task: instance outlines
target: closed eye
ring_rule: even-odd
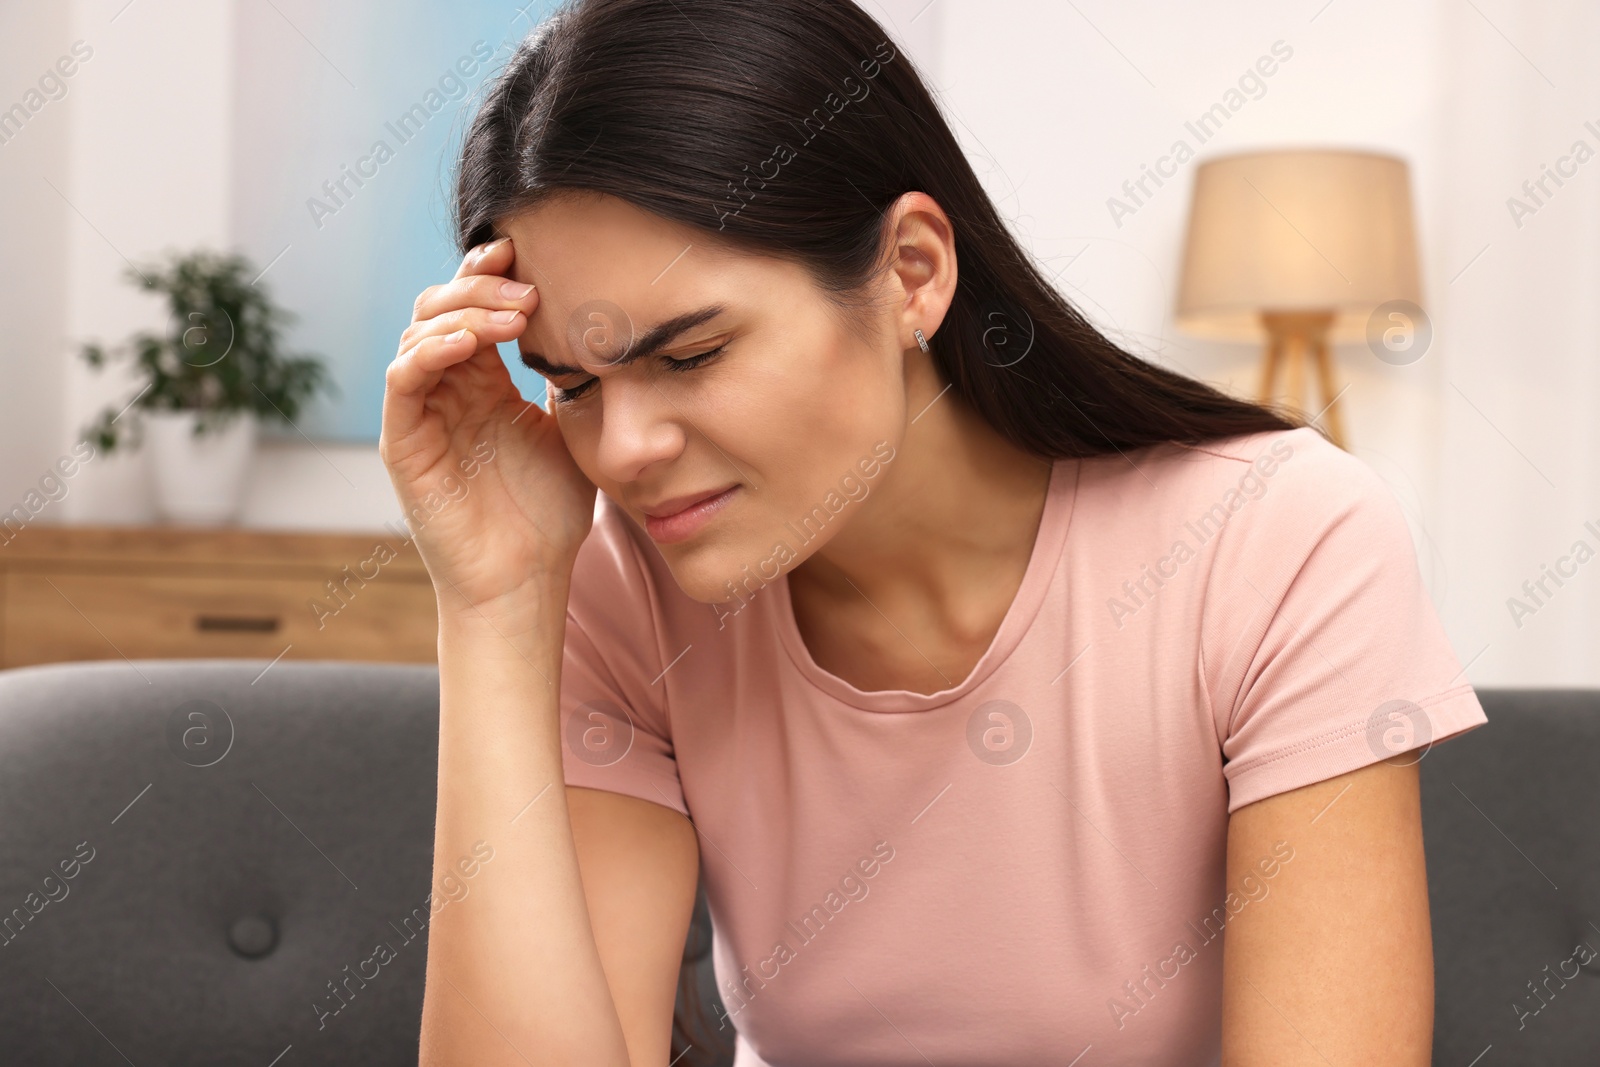
[[[686,372],[694,369],[724,352],[727,347],[727,342],[715,349],[696,355],[682,358],[660,357],[666,369],[677,372]],[[556,403],[572,403],[587,394],[598,379],[592,377],[574,386],[562,388],[551,385],[552,394]]]

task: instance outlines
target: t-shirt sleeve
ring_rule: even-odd
[[[1389,487],[1364,462],[1336,448],[1310,429],[1282,436],[1275,476],[1264,480],[1269,490],[1222,531],[1208,584],[1201,643],[1202,673],[1221,741],[1231,812],[1257,800],[1317,782],[1408,752],[1421,760],[1429,746],[1487,722],[1424,585],[1405,515]]]
[[[622,524],[631,520],[600,497],[594,525],[574,564],[566,623],[559,707],[565,784],[607,790],[641,798],[689,815],[675,760],[663,687],[652,682],[662,674],[651,583]]]

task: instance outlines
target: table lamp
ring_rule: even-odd
[[[1343,448],[1345,442],[1328,348],[1330,341],[1365,339],[1373,310],[1392,300],[1421,301],[1408,166],[1400,157],[1362,151],[1304,149],[1246,153],[1207,160],[1196,170],[1175,320],[1185,332],[1217,339],[1266,342],[1258,399],[1266,405],[1274,402],[1278,373],[1284,371],[1289,402],[1308,414],[1304,386],[1308,362],[1318,382],[1330,437]]]

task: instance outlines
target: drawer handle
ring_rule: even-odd
[[[229,616],[201,615],[196,617],[195,628],[203,632],[252,632],[267,633],[276,632],[280,627],[280,618],[275,616]]]

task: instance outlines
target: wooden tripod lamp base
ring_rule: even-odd
[[[1342,449],[1346,444],[1328,347],[1328,334],[1335,317],[1334,312],[1264,312],[1260,313],[1268,337],[1258,396],[1263,405],[1273,405],[1278,395],[1277,380],[1281,371],[1285,377],[1285,391],[1288,404],[1309,418],[1317,414],[1320,407],[1332,441]],[[1308,368],[1315,377],[1320,400],[1318,407],[1311,407],[1306,385]]]

